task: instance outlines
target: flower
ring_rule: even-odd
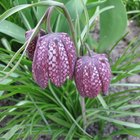
[[[51,33],[40,37],[39,36],[37,43],[33,60],[32,68],[33,76],[38,85],[42,88],[46,88],[48,84],[48,80],[50,79],[52,83],[53,83],[57,86],[61,86],[65,81],[68,75],[70,78],[70,80],[73,76],[76,59],[76,52],[75,47],[73,42],[70,38],[67,33]]]
[[[40,36],[41,36],[45,35],[45,31],[41,30],[40,31],[34,38],[30,43],[27,48],[26,53],[29,59],[32,60],[33,60],[34,53],[36,46],[37,41],[39,37]],[[27,42],[28,40],[31,36],[34,31],[34,29],[30,30],[25,33],[25,38]]]
[[[105,54],[100,54],[92,53],[91,56],[84,56],[79,58],[76,63],[75,74],[75,82],[78,90],[81,95],[81,96],[86,97],[91,97],[89,98],[95,97],[102,91],[105,95],[108,91],[108,90],[111,78],[111,71],[109,63],[107,58]]]

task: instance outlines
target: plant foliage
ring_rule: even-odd
[[[30,42],[41,26],[46,31],[46,24],[44,23],[41,25],[40,21],[49,5],[55,6],[55,11],[52,15],[51,22],[51,26],[54,32],[59,32],[61,31],[66,32],[73,36],[68,23],[66,15],[63,12],[65,7],[70,15],[75,31],[75,38],[78,55],[79,54],[84,43],[88,43],[91,49],[95,49],[95,51],[100,52],[106,51],[110,55],[112,54],[112,50],[117,42],[124,36],[126,27],[127,19],[125,8],[121,0],[71,0],[67,1],[63,0],[55,1],[47,0],[49,1],[34,0],[31,2],[27,0],[8,0],[10,1],[1,0],[0,3],[0,36],[2,37],[0,51],[0,102],[3,103],[0,109],[0,122],[5,124],[0,130],[0,137],[4,140],[26,139],[27,138],[38,139],[39,136],[44,134],[50,136],[55,140],[63,136],[67,140],[79,139],[84,140],[88,140],[92,139],[97,140],[105,139],[108,140],[118,135],[125,134],[132,135],[136,137],[140,137],[139,130],[140,132],[140,124],[132,122],[127,122],[122,119],[128,116],[135,116],[139,118],[140,114],[137,110],[139,109],[140,105],[136,104],[131,104],[129,103],[140,98],[140,84],[130,83],[122,83],[121,81],[125,78],[139,73],[140,68],[140,64],[138,60],[139,56],[139,48],[140,40],[137,39],[129,44],[124,50],[124,53],[120,55],[114,63],[110,61],[113,75],[111,86],[111,89],[118,88],[123,90],[110,90],[109,95],[99,99],[95,98],[91,99],[85,98],[86,106],[87,126],[97,123],[99,127],[97,135],[91,135],[83,129],[83,120],[79,94],[75,86],[74,81],[67,80],[63,86],[59,88],[55,87],[53,84],[49,83],[49,87],[43,90],[36,84],[32,78],[31,68],[32,66],[32,62],[26,58],[25,53],[28,43],[26,43],[24,33],[33,27],[35,30],[29,40]],[[100,17],[100,37],[99,41],[94,39],[90,40],[92,36],[89,30],[94,30],[94,26],[98,17]],[[106,125],[112,123],[118,130],[110,134],[104,135],[104,129]],[[108,106],[103,106],[105,101]],[[9,104],[4,104],[5,100]]]

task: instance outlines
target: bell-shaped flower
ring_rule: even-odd
[[[70,80],[73,76],[76,59],[76,52],[75,47],[73,42],[67,33],[51,33],[40,37],[39,37],[37,42],[34,56],[33,61],[32,68],[33,76],[38,85],[43,88],[46,88],[48,84],[48,80],[49,80],[57,86],[61,86],[65,81],[68,75],[70,78]]]
[[[105,54],[101,54],[91,53],[91,55],[89,56],[83,56],[78,59],[76,63],[75,74],[75,82],[78,90],[81,95],[81,96],[86,97],[91,97],[89,98],[95,97],[101,92],[103,92],[105,95],[108,91],[109,85],[110,85],[111,75],[111,71],[109,63],[107,58]]]

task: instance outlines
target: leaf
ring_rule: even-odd
[[[106,11],[100,15],[100,37],[98,51],[101,52],[102,52],[111,47],[124,35],[127,24],[127,16],[125,8],[122,2],[122,0],[108,0],[102,4],[101,7],[102,8],[112,5],[116,7],[110,10]]]
[[[97,6],[105,2],[107,0],[99,1],[94,1],[93,3],[93,0],[89,1],[91,2],[88,1],[87,5],[87,9],[92,9]]]
[[[14,135],[16,132],[17,131],[21,128],[21,125],[16,125],[12,127],[12,129],[7,132],[2,138],[6,140],[10,140]]]
[[[12,80],[12,78],[10,78],[10,77],[14,77],[14,78],[18,77],[18,74],[14,73],[12,73],[8,76],[11,76],[8,78],[2,81],[0,81],[0,85],[5,85],[9,84]],[[0,77],[4,76],[1,74],[6,74],[6,72],[4,72],[0,71]]]
[[[118,120],[111,118],[102,116],[98,116],[99,119],[105,120],[109,122],[112,122],[116,124],[125,126],[133,128],[140,128],[140,124],[133,123],[129,122],[126,122]]]
[[[77,17],[76,14],[77,11],[79,16],[79,18],[82,13],[84,9],[83,5],[81,4],[80,0],[71,0],[67,2],[65,6],[66,6],[66,7],[69,12],[72,19],[72,21],[76,22],[75,21]],[[65,17],[62,15],[60,20],[59,27],[59,31],[63,31],[64,33],[64,31],[68,32],[69,27]],[[83,3],[86,4],[86,1],[88,0],[83,0]]]
[[[10,44],[6,38],[2,38],[1,41],[1,42],[5,48],[9,51],[11,51],[11,47]]]
[[[25,41],[25,30],[17,25],[9,21],[5,20],[1,22],[0,23],[0,32],[12,37],[16,39],[21,43],[24,43]]]
[[[52,139],[50,140],[56,140],[59,136],[63,135],[65,131],[64,132],[64,128],[63,130],[62,128],[58,130],[54,133],[53,134]]]
[[[33,13],[31,17],[31,8],[29,9],[25,9],[24,11],[20,11],[20,12],[15,15],[17,15],[17,19],[16,20],[14,15],[14,20],[15,22],[13,23],[18,23],[19,25],[19,23],[24,25],[28,30],[31,29],[31,25],[35,25],[31,23],[35,23],[32,18],[33,17],[34,17]],[[16,6],[22,4],[27,4],[27,0],[22,0],[22,3],[21,0],[15,0],[12,2],[14,6]]]
[[[116,131],[111,134],[111,136],[120,135],[126,134],[136,136],[134,137],[139,137],[140,139],[140,132],[139,134],[140,130],[140,129],[138,129],[126,128],[128,129],[124,128],[123,129]]]
[[[7,18],[15,13],[27,8],[31,7],[40,6],[50,6],[48,5],[52,6],[51,5],[59,7],[63,7],[64,5],[62,3],[53,1],[51,0],[46,0],[48,1],[43,1],[31,4],[24,4],[16,6],[8,10],[1,15],[0,16],[0,22],[1,22]]]
[[[36,13],[37,19],[37,21],[39,21],[41,17],[42,17],[45,12],[47,8],[48,7],[37,7]]]
[[[60,125],[65,127],[70,128],[70,124],[63,119],[62,118],[58,118],[58,116],[54,115],[47,115],[48,118],[58,124],[60,124]]]
[[[30,4],[23,4],[25,5],[20,5],[12,8],[8,10],[1,15],[0,16],[0,22],[7,18],[13,14],[23,9],[30,7]]]
[[[98,7],[97,7],[95,12],[93,16],[90,18],[89,22],[89,26],[90,28],[97,17],[98,15],[107,10],[109,10],[115,7],[113,6],[109,6],[104,8],[100,10],[99,9]],[[82,31],[81,36],[82,41],[83,40],[85,35],[86,35],[86,33],[88,29],[88,25],[86,25]],[[80,49],[81,43],[79,39],[78,44],[78,49]]]
[[[67,109],[59,99],[53,89],[50,83],[49,82],[49,86],[50,90],[57,101],[63,109],[68,115],[78,128],[86,135],[90,137],[91,137],[85,130],[81,128],[81,127],[73,117]]]
[[[42,118],[42,119],[48,128],[48,129],[50,132],[51,134],[52,132],[52,131],[47,120],[44,115],[44,112],[40,109],[42,108],[39,108],[33,98],[29,95],[29,96],[31,99],[33,103],[39,114]]]

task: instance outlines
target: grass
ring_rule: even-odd
[[[140,0],[123,0],[123,1],[126,6],[126,10],[127,8],[128,14],[130,19],[134,19],[137,20],[137,21],[140,25],[140,19],[139,21],[140,17]]]
[[[32,79],[30,68],[31,68],[31,62],[24,57],[21,61],[21,63],[10,77],[2,83],[1,82],[0,91],[4,91],[0,97],[0,100],[8,100],[14,104],[10,106],[2,106],[0,110],[4,110],[0,114],[2,120],[7,116],[11,118],[6,126],[0,129],[1,137],[8,139],[17,139],[21,137],[33,136],[34,138],[41,134],[51,134],[55,138],[62,135],[67,137],[67,139],[72,139],[80,137],[83,138],[82,119],[82,115],[81,110],[79,110],[80,105],[79,96],[75,87],[74,81],[68,81],[61,88],[57,88],[50,83],[50,88],[47,88],[44,90],[37,86]],[[109,109],[104,109],[98,100],[94,99],[86,99],[86,103],[88,124],[95,122],[93,121],[99,122],[104,119],[104,123],[101,125],[106,125],[107,121],[112,123],[119,128],[118,125],[122,127],[127,126],[124,128],[119,130],[119,134],[123,134],[126,133],[132,136],[135,129],[140,129],[140,125],[138,124],[118,120],[118,118],[123,118],[127,116],[135,116],[139,117],[140,115],[137,111],[139,108],[139,106],[135,104],[130,104],[129,101],[133,101],[139,99],[140,95],[139,90],[140,89],[139,84],[130,83],[128,84],[126,83],[119,85],[119,83],[122,79],[138,73],[138,69],[135,68],[139,66],[139,63],[134,61],[138,58],[139,53],[138,48],[139,42],[135,42],[132,47],[126,48],[125,53],[121,55],[116,62],[112,64],[112,68],[116,75],[112,80],[112,87],[117,87],[121,86],[127,87],[127,91],[124,87],[122,91],[113,92],[108,96],[104,97],[104,99],[107,103]],[[0,54],[0,58],[3,63],[8,63],[14,53],[13,51],[9,51],[1,48]],[[128,61],[124,61],[128,56],[131,61],[128,66]],[[112,134],[107,136],[108,138],[118,134],[113,132]],[[19,55],[12,64],[19,60]],[[3,70],[3,65],[1,68],[1,76],[3,75],[2,68]],[[110,113],[109,117],[106,113],[106,111]],[[133,54],[128,53],[133,50]],[[121,76],[116,73],[120,73],[121,71]],[[89,138],[88,135],[83,137]],[[11,69],[8,67],[7,71]]]

